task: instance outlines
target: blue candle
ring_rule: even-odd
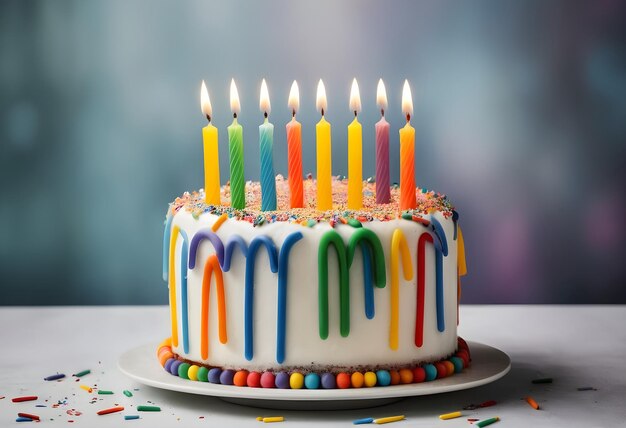
[[[272,211],[277,209],[275,176],[273,165],[273,137],[274,125],[269,122],[268,117],[270,110],[270,103],[268,91],[265,79],[263,79],[261,87],[260,104],[260,108],[265,117],[263,124],[259,126],[260,156],[261,166],[260,171],[261,193],[262,197],[261,206],[261,211]]]

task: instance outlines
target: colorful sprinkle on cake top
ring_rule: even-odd
[[[376,221],[388,221],[406,215],[421,216],[439,211],[447,218],[452,216],[454,208],[445,195],[417,187],[417,206],[414,210],[399,212],[398,205],[400,190],[398,186],[391,186],[391,202],[387,204],[376,204],[376,186],[373,180],[369,179],[363,182],[363,209],[355,211],[347,210],[347,179],[340,177],[334,177],[332,182],[333,210],[323,211],[316,210],[316,180],[309,178],[304,180],[304,194],[305,208],[289,208],[289,188],[288,181],[280,175],[276,176],[277,211],[261,211],[261,188],[258,182],[247,182],[245,188],[246,208],[241,210],[230,207],[230,188],[229,183],[221,187],[221,205],[206,205],[203,190],[191,193],[187,192],[170,204],[170,213],[176,213],[183,208],[197,218],[204,213],[219,215],[223,214],[253,223],[255,226],[279,221],[300,223],[315,222],[345,223],[347,219],[355,219],[361,222]]]

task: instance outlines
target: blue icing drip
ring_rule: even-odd
[[[440,249],[443,253],[444,257],[448,255],[448,248],[446,236],[443,228],[440,222],[436,218],[432,217],[431,220],[432,229],[434,233],[435,240],[434,241],[435,247]]]
[[[224,272],[229,272],[234,249],[238,247],[241,251],[244,257],[247,257],[248,253],[248,247],[245,241],[239,235],[235,235],[230,237],[225,246],[223,264],[221,267]]]
[[[444,312],[444,302],[443,275],[443,253],[437,248],[435,248],[436,262],[436,298],[437,326],[439,331],[442,332],[445,330]]]
[[[364,287],[365,305],[365,314],[368,319],[372,319],[375,314],[374,291],[372,281],[372,256],[368,244],[364,242],[360,246],[362,250],[363,266]]]
[[[195,268],[197,252],[199,246],[205,239],[209,240],[215,249],[215,253],[218,259],[220,266],[223,266],[224,262],[224,247],[222,241],[217,234],[216,234],[210,229],[202,229],[196,233],[193,237],[190,245],[189,264],[189,269],[193,269]]]
[[[171,227],[173,215],[169,214],[169,209],[166,218],[164,231],[163,246],[163,279],[166,283],[168,281],[169,269],[169,247],[170,241]]]
[[[262,235],[254,238],[249,245],[246,261],[245,286],[244,307],[244,356],[249,362],[253,357],[253,315],[254,293],[254,277],[256,254],[257,250],[263,245],[267,250],[269,257],[271,271],[275,273],[278,271],[277,251],[273,242],[268,236]]]
[[[187,282],[188,250],[189,244],[186,232],[179,228],[179,232],[183,238],[180,263],[181,261],[181,312],[182,324],[183,346],[184,353],[189,353],[188,314]]]
[[[277,321],[277,336],[276,359],[278,363],[283,363],[285,356],[286,322],[287,310],[286,304],[287,300],[288,261],[291,249],[303,236],[301,232],[296,232],[287,236],[280,250],[278,265],[278,298]]]

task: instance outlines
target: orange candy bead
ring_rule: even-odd
[[[447,360],[443,362],[447,370],[447,376],[450,376],[455,373],[453,372],[455,371],[454,364],[451,362]]]
[[[401,382],[401,383],[406,384],[412,383],[413,381],[413,374],[412,370],[408,369],[402,369],[399,371]]]
[[[340,373],[336,376],[336,383],[338,388],[343,389],[349,388],[351,385],[351,376],[347,373],[342,373],[344,372]]]
[[[358,372],[354,372],[351,376],[351,383],[352,387],[356,388],[360,388],[363,386],[364,382],[364,376],[362,373]]]
[[[164,367],[167,360],[171,358],[174,358],[174,354],[168,351],[169,352],[164,352],[159,355],[159,363]]]
[[[241,370],[236,372],[233,378],[233,384],[236,386],[247,386],[247,380],[249,373],[249,372],[245,370]]]
[[[390,375],[390,385],[396,385],[400,383],[401,379],[401,377],[398,371],[394,370],[391,370],[389,371]]]

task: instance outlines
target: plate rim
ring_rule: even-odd
[[[468,341],[472,354],[472,366],[450,377],[432,382],[416,383],[373,388],[323,389],[312,390],[306,389],[251,388],[191,381],[174,376],[166,372],[159,364],[154,352],[159,343],[144,344],[134,347],[120,355],[118,359],[118,369],[127,376],[143,384],[161,389],[207,396],[241,399],[295,401],[369,400],[439,394],[473,388],[493,382],[505,376],[511,370],[511,360],[508,354],[497,348],[478,342]],[[488,353],[493,357],[497,356],[502,360],[498,369],[494,368],[490,375],[469,380],[472,368],[482,362],[476,360],[475,355],[482,355]],[[127,366],[127,359],[151,355],[155,364],[145,369],[155,371],[152,377],[136,373]]]

